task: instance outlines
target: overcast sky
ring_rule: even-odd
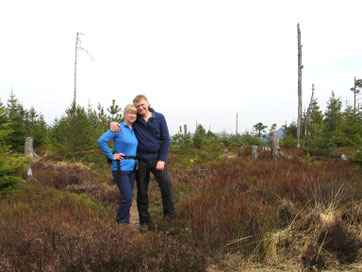
[[[352,104],[353,95],[350,89],[353,85],[353,77],[362,78],[362,1],[343,0],[283,1],[274,0],[236,1],[191,0],[137,1],[105,0],[101,1],[1,0],[0,7],[0,101],[6,103],[11,89],[27,110],[32,106],[44,115],[49,124],[61,117],[72,102],[74,87],[74,61],[76,32],[82,33],[81,44],[94,58],[89,57],[86,52],[80,51],[78,56],[77,103],[87,108],[89,101],[95,109],[98,103],[108,108],[114,98],[123,109],[138,94],[146,94],[153,108],[166,116],[171,135],[176,133],[181,125],[187,124],[190,131],[194,130],[197,123],[214,132],[226,131],[235,134],[237,112],[239,116],[239,132],[251,131],[254,124],[261,122],[270,127],[274,122],[279,126],[297,119],[297,23],[300,23],[303,48],[303,108],[307,107],[310,99],[312,84],[315,84],[315,94],[323,111],[332,91],[345,102]]]

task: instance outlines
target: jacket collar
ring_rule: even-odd
[[[152,112],[152,116],[149,118],[153,118],[156,117],[156,113],[154,109],[149,107],[149,111]],[[141,115],[137,113],[137,120],[140,119],[141,120],[142,119],[143,121],[143,117]]]

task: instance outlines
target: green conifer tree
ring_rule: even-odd
[[[56,120],[53,129],[54,141],[57,148],[61,151],[63,151],[69,154],[73,157],[78,157],[82,155],[82,153],[91,149],[93,144],[91,134],[92,136],[92,131],[90,123],[86,112],[84,108],[79,106],[75,107],[72,106],[66,110],[66,116],[63,116],[60,120]]]
[[[5,193],[10,191],[14,189],[17,183],[22,180],[21,177],[21,171],[25,169],[28,159],[23,157],[16,157],[9,153],[10,147],[6,143],[6,141],[13,132],[13,131],[10,127],[10,123],[4,121],[5,112],[5,108],[0,101],[0,193]]]
[[[115,99],[112,100],[112,105],[108,108],[107,109],[107,110],[111,116],[111,120],[117,122],[119,122],[122,118],[122,114],[118,113],[121,112],[121,108],[117,105],[115,103]]]
[[[9,126],[11,133],[7,135],[5,140],[7,145],[9,145],[12,151],[20,152],[24,152],[24,144],[26,136],[26,129],[24,120],[25,118],[26,112],[21,104],[20,104],[12,91],[9,98],[6,109],[7,121],[9,122]]]

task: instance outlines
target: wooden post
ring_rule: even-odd
[[[300,145],[301,130],[302,110],[302,67],[303,69],[302,60],[302,52],[301,37],[300,26],[298,22],[297,26],[298,46],[298,110],[297,129],[297,146],[299,149]]]
[[[184,124],[184,136],[188,135],[187,134],[187,126],[188,125]]]

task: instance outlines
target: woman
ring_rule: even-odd
[[[100,147],[107,157],[112,160],[112,173],[115,180],[120,191],[120,201],[116,219],[119,224],[129,224],[130,216],[130,210],[132,203],[135,174],[136,154],[138,142],[132,126],[137,117],[137,110],[134,105],[130,104],[124,108],[124,121],[120,125],[120,132],[113,132],[109,130],[99,138],[98,143]],[[107,144],[112,138],[113,140],[115,155],[110,151]]]

